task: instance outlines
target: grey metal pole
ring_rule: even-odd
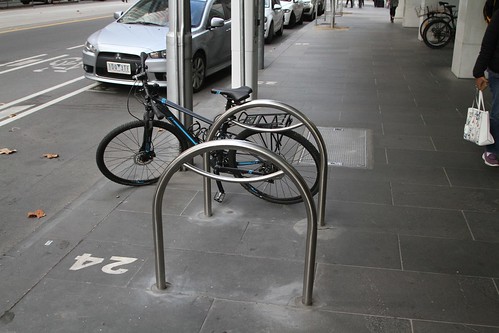
[[[180,54],[182,72],[180,76],[182,84],[179,86],[182,88],[180,92],[180,105],[190,110],[193,110],[193,94],[192,71],[192,44],[191,21],[191,17],[190,0],[184,0],[179,2],[179,15],[181,19],[178,23],[180,24],[179,29],[179,56]],[[193,117],[181,113],[181,120],[186,128],[190,127],[193,122]]]
[[[259,0],[258,3],[258,23],[259,21],[258,30],[258,68],[260,69],[264,69],[264,47],[265,41],[264,37],[265,21],[264,23],[265,17],[265,6],[264,4],[265,0]],[[272,0],[268,0],[270,1],[270,6],[272,6],[271,1],[272,3]]]

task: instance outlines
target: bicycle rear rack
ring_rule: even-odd
[[[160,178],[155,193],[153,201],[153,230],[155,253],[156,285],[159,290],[165,289],[170,284],[166,282],[162,210],[165,189],[173,175],[184,166],[190,170],[203,176],[203,179],[211,179],[236,183],[246,183],[262,181],[287,175],[297,188],[305,204],[307,216],[306,252],[305,256],[302,301],[303,305],[312,305],[312,300],[317,239],[317,213],[311,193],[305,181],[297,171],[280,156],[264,147],[246,141],[226,139],[205,142],[194,146],[185,151],[171,162]],[[271,174],[249,178],[236,178],[217,175],[210,173],[208,169],[202,170],[187,163],[196,156],[203,155],[205,159],[211,151],[232,149],[255,154],[268,160],[277,166],[279,170]]]

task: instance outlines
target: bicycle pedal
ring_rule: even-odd
[[[224,199],[225,195],[225,193],[219,192],[217,192],[214,197],[214,200],[220,203],[222,203]]]

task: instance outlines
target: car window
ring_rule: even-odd
[[[169,21],[168,6],[168,0],[141,0],[118,20],[118,22],[128,24],[144,24],[151,25],[168,26]],[[200,25],[206,4],[206,0],[191,0],[191,26],[196,27]]]
[[[231,17],[230,4],[230,0],[216,0],[215,2],[214,0],[209,16],[209,22],[210,22],[212,18],[216,17],[224,19],[226,21],[230,19]]]

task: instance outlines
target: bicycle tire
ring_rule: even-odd
[[[106,135],[100,143],[96,152],[96,159],[97,165],[102,174],[110,180],[119,184],[131,186],[141,186],[155,183],[169,164],[173,160],[184,150],[188,148],[188,144],[183,135],[177,128],[170,124],[157,120],[153,120],[153,130],[152,141],[154,148],[154,157],[147,159],[147,161],[141,160],[142,154],[140,150],[143,138],[144,122],[140,120],[136,120],[122,125],[116,128]]]
[[[303,136],[293,131],[288,131],[276,133],[262,132],[258,132],[247,129],[237,135],[235,139],[250,141],[267,148],[281,156],[296,169],[302,176],[306,182],[312,194],[315,195],[318,191],[319,186],[320,164],[320,154],[314,145]],[[287,175],[281,178],[268,181],[240,184],[250,193],[260,198],[273,203],[284,204],[295,204],[303,201],[301,195]],[[233,168],[243,169],[256,167],[255,166],[241,167],[248,155],[246,154],[241,154],[236,151],[230,151],[228,155],[229,165]],[[269,173],[277,171],[270,165],[266,165],[263,160],[263,164],[256,166],[260,172],[265,169],[269,171],[264,173]],[[245,173],[239,173],[235,172],[234,177],[245,177]],[[281,143],[280,147],[275,145],[277,138]]]
[[[453,32],[452,28],[448,22],[442,19],[438,19],[433,21],[428,24],[424,30],[423,35],[423,40],[428,47],[435,49],[443,48],[451,41]]]
[[[444,20],[448,22],[452,21],[453,17],[448,13],[446,12],[442,12],[444,13],[435,13],[430,16],[426,17],[421,23],[419,28],[419,32],[422,39],[423,37],[424,30],[428,25],[430,22],[437,20]]]

